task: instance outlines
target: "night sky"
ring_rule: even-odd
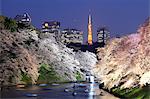
[[[29,13],[32,19],[32,24],[37,27],[40,28],[43,21],[49,21],[53,20],[60,21],[61,23],[61,28],[75,28],[83,31],[84,33],[84,41],[86,41],[87,31],[88,14],[91,13],[92,15],[93,26],[93,30],[94,40],[96,40],[96,31],[99,26],[107,26],[111,32],[111,36],[117,36],[124,35],[135,32],[139,25],[139,24],[143,23],[144,20],[150,16],[150,0],[0,0],[0,14],[7,16],[12,18],[16,16],[16,14],[21,14],[25,12]]]

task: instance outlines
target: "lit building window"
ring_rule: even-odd
[[[45,28],[45,26],[42,26],[42,28]]]
[[[48,23],[45,23],[45,27],[48,27]]]

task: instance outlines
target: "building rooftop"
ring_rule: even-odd
[[[68,29],[63,29],[62,33],[63,31],[63,33],[74,34],[82,34],[84,33],[80,30],[75,29],[71,29],[67,28]]]
[[[48,21],[50,22],[46,21],[42,24],[45,25],[46,23],[50,26],[53,26],[55,25],[58,26],[56,25],[60,26],[60,22],[56,21]]]
[[[109,29],[107,27],[103,26],[104,27],[99,27],[97,31],[98,32],[102,31],[103,30],[109,31]]]

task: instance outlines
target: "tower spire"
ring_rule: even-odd
[[[88,22],[88,44],[91,45],[92,45],[93,41],[92,40],[92,18],[90,14],[89,13]]]
[[[88,23],[91,24],[91,15],[89,13],[89,16]]]

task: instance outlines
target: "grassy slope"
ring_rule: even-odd
[[[126,89],[114,88],[110,91],[113,93],[118,96],[123,97],[121,98],[132,99],[150,99],[150,86],[146,86],[141,88],[137,87],[130,89]]]
[[[47,64],[41,64],[39,71],[39,75],[40,74],[38,79],[38,83],[47,83],[54,82],[60,80],[60,78],[57,74],[52,67]]]

